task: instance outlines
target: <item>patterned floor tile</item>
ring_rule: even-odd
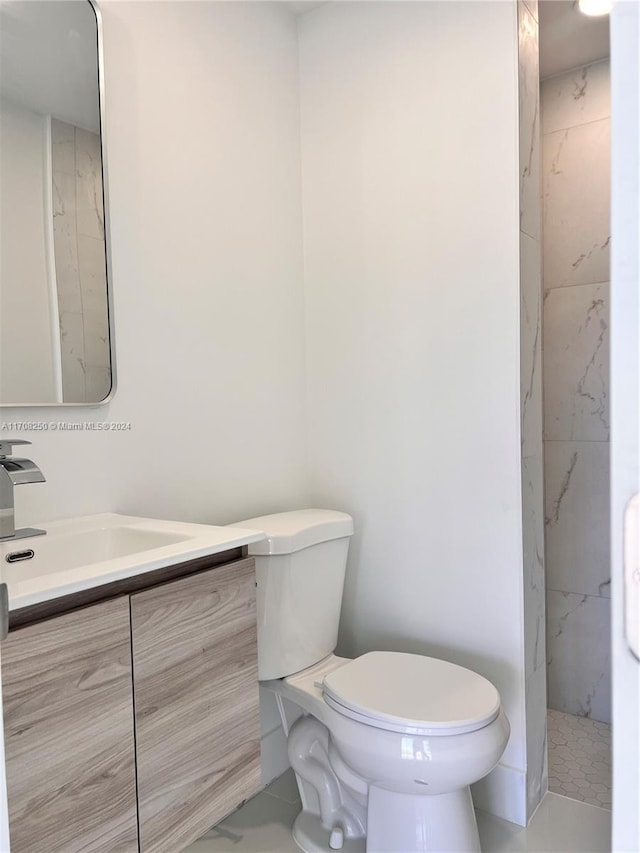
[[[607,809],[611,809],[611,725],[553,710],[548,710],[549,772],[549,791]]]

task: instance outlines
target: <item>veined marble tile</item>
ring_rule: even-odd
[[[74,176],[75,172],[75,130],[74,126],[53,118],[51,119],[52,169],[53,173],[63,173],[69,176]]]
[[[551,708],[605,722],[611,722],[610,600],[604,598],[547,590],[547,648],[549,704]]]
[[[527,742],[527,817],[531,816],[548,790],[547,712],[546,668],[542,666],[534,673],[528,676],[525,683],[525,695]]]
[[[76,209],[76,196],[75,177],[59,171],[54,171],[52,175],[52,190],[53,212],[54,219],[59,218],[67,219],[71,222],[75,223]]]
[[[65,312],[60,314],[60,328],[63,398],[65,402],[85,402],[85,375],[83,319],[81,314]]]
[[[522,459],[522,502],[523,526],[524,600],[525,645],[525,674],[527,678],[539,669],[544,669],[545,657],[545,585],[543,461],[542,456]]]
[[[610,120],[602,120],[544,135],[543,142],[544,223],[543,272],[545,290],[561,286],[610,281]]]
[[[88,308],[83,311],[85,363],[87,368],[108,368],[110,364],[109,333],[107,312],[105,304],[105,310]]]
[[[524,4],[537,22],[539,21],[538,8],[539,7],[538,0],[523,0]]]
[[[79,234],[104,240],[104,220],[102,194],[102,165],[100,143],[99,137],[95,134],[78,128],[76,132],[76,186],[77,208],[77,228]]]
[[[540,144],[540,120],[538,33],[538,25],[535,18],[524,2],[518,2],[519,49],[519,153],[520,175],[520,229],[535,239],[540,239],[541,221]]]
[[[605,442],[582,442],[546,441],[545,446],[545,501],[546,579],[547,589],[605,597],[610,595],[609,516],[609,445]]]
[[[79,128],[75,128],[76,150],[76,160],[77,172],[81,174],[89,171],[94,172],[97,166],[101,166],[101,152],[100,139],[97,133]]]
[[[542,456],[542,433],[543,429],[542,396],[542,316],[541,249],[538,241],[521,232],[520,237],[520,277],[521,335],[521,444],[523,457]]]
[[[63,394],[65,402],[97,402],[107,397],[111,384],[108,334],[102,192],[101,154],[99,136],[55,120],[52,124],[53,201],[54,207],[54,247],[61,336]]]
[[[63,312],[80,313],[82,306],[80,288],[76,226],[75,193],[75,180],[73,175],[57,172],[53,176],[53,228],[55,269],[59,311]]]
[[[103,240],[78,234],[78,257],[83,308],[104,310],[106,303],[105,245]]]
[[[610,68],[609,59],[543,80],[541,87],[542,109],[542,130],[544,134],[611,117],[610,80]]]
[[[554,289],[546,292],[544,304],[544,439],[565,440],[608,441],[609,434],[609,283]]]

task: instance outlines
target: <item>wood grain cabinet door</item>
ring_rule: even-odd
[[[131,853],[138,850],[137,836],[129,602],[125,596],[13,631],[2,645],[2,675],[6,760],[11,847],[12,853]]]
[[[255,586],[254,560],[250,557],[131,596],[140,853],[175,853],[205,833],[245,799],[260,788],[260,765]]]

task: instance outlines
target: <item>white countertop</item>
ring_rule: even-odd
[[[0,582],[7,582],[10,610],[14,610],[172,565],[232,549],[262,540],[266,537],[261,531],[227,526],[215,526],[142,518],[111,513],[104,513],[35,525],[47,531],[46,535],[0,542]],[[7,563],[7,555],[33,550],[33,557],[19,562]]]

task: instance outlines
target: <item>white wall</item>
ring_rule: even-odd
[[[2,284],[0,299],[0,399],[10,401],[55,400],[55,391],[53,369],[50,311],[50,300],[46,245],[45,188],[45,161],[48,156],[46,140],[46,120],[44,116],[4,99],[0,104],[0,178],[2,186],[0,216],[0,277]]]
[[[39,432],[19,433],[33,441],[32,456],[41,466],[48,483],[16,489],[17,523],[23,524],[80,513],[109,510],[218,523],[303,504],[303,345],[300,214],[299,127],[295,22],[284,9],[262,3],[102,2],[106,80],[106,130],[118,388],[112,403],[99,409],[3,410],[2,420],[130,421],[132,430],[120,433]]]
[[[500,691],[513,731],[501,765],[476,800],[513,819],[524,822],[524,773],[525,769],[520,437],[517,47],[514,3],[358,3],[327,4],[300,18],[300,39],[307,390],[310,477],[313,502],[353,512],[357,531],[352,547],[342,613],[341,650],[352,655],[375,647],[432,653],[473,668],[492,679]]]

